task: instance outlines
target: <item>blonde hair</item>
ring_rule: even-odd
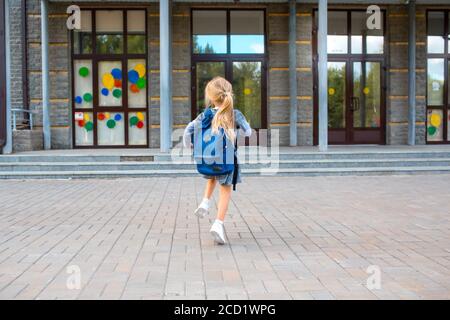
[[[234,143],[235,137],[235,125],[233,103],[233,95],[231,83],[222,77],[215,77],[206,85],[205,92],[205,98],[206,106],[220,106],[212,121],[212,133],[218,133],[220,127],[223,129],[227,138]]]

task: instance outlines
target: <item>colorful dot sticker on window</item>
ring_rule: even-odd
[[[101,91],[101,94],[104,96],[108,96],[109,94],[109,90],[107,88],[103,88]]]
[[[142,129],[144,126],[144,116],[142,112],[139,112],[135,115],[137,116],[132,116],[130,119],[130,125],[131,127],[135,126],[139,129]]]
[[[120,89],[117,89],[113,90],[113,96],[116,98],[120,98],[122,95],[122,91]]]
[[[117,79],[115,79],[114,87],[115,86],[117,88],[121,88],[122,86],[122,81]]]
[[[244,95],[250,95],[252,92],[253,91],[249,88],[245,88],[244,91]]]
[[[110,90],[113,89],[115,81],[114,77],[109,73],[107,73],[103,75],[102,79],[102,83],[104,87]]]
[[[82,77],[87,77],[89,74],[89,69],[86,67],[81,67],[79,70],[79,75]]]
[[[134,93],[138,93],[140,91],[137,85],[136,84],[132,84],[130,87],[131,92]]]
[[[366,95],[370,93],[370,89],[367,87],[366,86],[363,90],[363,93]]]
[[[92,131],[93,129],[93,122],[89,121],[87,123],[86,121],[84,128],[88,131]]]
[[[76,96],[75,99],[75,103],[77,104],[81,104],[83,102],[83,98],[80,96]]]
[[[130,125],[133,126],[137,125],[137,124],[139,121],[138,117],[136,116],[134,116],[130,118]]]
[[[89,103],[90,102],[94,99],[93,98],[92,94],[88,93],[85,93],[83,97],[84,101]]]
[[[434,136],[436,134],[437,130],[437,128],[433,126],[429,126],[428,129],[428,133],[430,136]]]
[[[101,121],[105,120],[105,114],[103,113],[99,113],[97,117],[99,121]]]
[[[432,114],[430,118],[430,121],[431,125],[435,127],[439,127],[441,124],[441,118],[439,114]]]
[[[106,124],[108,125],[106,126],[110,129],[113,129],[116,125],[116,123],[113,119],[109,119]]]
[[[139,73],[135,70],[133,69],[128,72],[128,79],[132,84],[136,84],[138,81],[140,77],[139,78]]]
[[[142,64],[137,64],[134,68],[134,70],[138,73],[138,77],[141,78],[145,76],[146,72],[145,66]]]
[[[121,114],[116,114],[114,118],[115,121],[120,121],[122,118]]]
[[[122,73],[120,69],[116,68],[114,68],[113,70],[112,68],[111,74],[115,80],[121,80],[122,78]]]
[[[144,65],[142,64],[136,64],[132,69],[128,71],[128,79],[130,84],[131,82],[130,89],[131,93],[139,93],[141,89],[145,89],[147,85],[147,81],[145,77],[146,73],[146,69]]]
[[[90,115],[87,113],[84,114],[84,119],[85,121],[89,121],[90,119]]]
[[[333,88],[329,88],[328,91],[329,96],[330,95],[334,95],[335,93],[335,89]]]
[[[146,79],[144,78],[140,78],[137,82],[136,84],[139,89],[142,89],[146,87]]]

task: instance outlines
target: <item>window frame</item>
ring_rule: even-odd
[[[191,8],[190,21],[190,50],[191,56],[204,57],[202,56],[223,57],[227,57],[231,55],[236,56],[240,56],[245,57],[252,56],[265,57],[269,54],[267,52],[268,46],[267,27],[266,8],[219,8],[209,7],[196,8]],[[226,41],[227,53],[194,53],[193,40],[194,34],[193,32],[194,26],[193,11],[226,11]],[[258,11],[262,12],[263,16],[263,24],[264,28],[263,32],[264,40],[264,53],[232,53],[231,50],[231,11]]]
[[[450,35],[450,25],[449,21],[450,17],[450,9],[426,9],[426,41],[425,45],[426,55],[426,66],[425,71],[426,81],[425,104],[426,108],[425,113],[425,138],[426,144],[450,144],[449,125],[450,108],[449,87],[450,83],[449,79],[450,55],[449,49]],[[443,105],[436,106],[428,105],[428,72],[429,68],[428,61],[430,59],[444,59],[444,78]],[[444,13],[444,53],[428,53],[428,29],[429,13],[434,12]],[[442,111],[443,116],[442,135],[442,141],[428,141],[428,113],[433,110],[437,110]]]
[[[387,31],[387,11],[384,7],[380,11],[383,15],[382,19],[383,35],[383,53],[367,53],[367,35],[363,35],[362,42],[362,53],[353,53],[352,50],[352,15],[350,15],[354,12],[366,12],[366,9],[358,8],[328,8],[328,12],[346,12],[347,46],[347,53],[333,53],[327,52],[328,57],[338,58],[343,57],[353,57],[376,58],[383,57],[389,55],[388,48],[389,50],[388,43],[389,41]],[[318,18],[318,10],[316,7],[313,11],[313,32],[317,33],[318,24],[315,19]],[[328,38],[328,29],[327,31],[327,40]]]
[[[149,115],[149,72],[148,55],[149,51],[148,44],[148,12],[146,7],[131,7],[127,8],[107,7],[103,8],[82,8],[82,11],[91,11],[91,18],[92,30],[90,35],[92,44],[92,49],[91,53],[74,53],[75,30],[71,30],[71,92],[72,116],[71,120],[72,132],[72,146],[77,149],[102,148],[148,148],[150,136],[149,133],[150,122]],[[96,11],[118,10],[123,12],[123,52],[119,53],[109,54],[97,53]],[[99,80],[98,73],[99,63],[104,61],[120,61],[122,65],[122,104],[120,107],[116,106],[99,106]],[[98,145],[98,137],[97,114],[103,112],[112,112],[123,113],[124,129],[124,145]],[[129,107],[128,98],[128,60],[139,59],[145,61],[146,73],[146,106],[143,108],[137,108]],[[75,96],[75,77],[74,62],[77,60],[90,60],[92,63],[92,86],[93,104],[92,108],[78,108],[74,100]],[[145,52],[140,54],[128,53],[128,35],[127,12],[141,10],[145,12]],[[76,145],[75,126],[75,112],[92,112],[93,116],[93,145]],[[145,114],[146,144],[138,145],[129,145],[129,114],[134,112],[141,112]],[[134,31],[129,34],[135,34]]]

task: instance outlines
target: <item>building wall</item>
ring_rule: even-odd
[[[387,144],[397,145],[400,144],[407,144],[408,136],[408,15],[407,6],[404,5],[400,6],[389,6],[387,12],[388,35],[389,47],[389,55],[387,75],[388,86],[387,91]],[[417,7],[416,20],[416,112],[416,144],[425,144],[425,135],[426,107],[425,103],[426,89],[426,22],[425,7]]]
[[[21,23],[22,19],[21,2],[20,0],[10,1],[9,13],[10,15],[9,19],[10,23],[10,42],[9,44],[11,52],[11,93],[11,104],[13,108],[23,108],[22,91],[22,52]]]
[[[67,5],[63,4],[49,4],[49,58],[50,80],[50,113],[52,144],[52,148],[59,149],[72,148],[71,109],[70,54],[70,46],[69,33],[66,26],[66,22],[67,16],[66,11]],[[28,85],[30,104],[30,109],[38,111],[38,115],[36,121],[36,126],[42,126],[42,97],[41,48],[41,25],[40,0],[27,0],[27,28],[28,32],[27,36],[28,56]]]
[[[270,4],[267,9],[268,29],[268,53],[269,57],[268,68],[268,118],[269,128],[279,130],[281,145],[289,145],[289,114],[290,110],[289,89],[289,8],[288,4]],[[313,84],[312,61],[312,6],[304,4],[297,4],[297,90],[298,94],[297,99],[298,116],[297,123],[297,137],[299,145],[313,145]]]
[[[426,144],[426,101],[427,76],[426,71],[427,61],[426,57],[427,53],[426,46],[427,41],[426,10],[426,6],[420,6],[416,8],[416,144]]]
[[[190,8],[189,4],[174,3],[172,11],[172,18],[173,34],[172,38],[173,88],[173,129],[183,129],[191,119],[191,67],[190,44]],[[150,147],[159,147],[160,135],[159,94],[160,96],[159,75],[159,9],[158,5],[150,5],[148,9],[149,58],[150,78],[150,110],[149,114],[150,120]]]
[[[391,144],[406,144],[408,128],[407,54],[408,24],[407,8],[404,4],[397,6],[387,6],[387,39],[389,48],[386,73],[387,78],[386,105],[386,143]],[[52,144],[53,148],[72,148],[71,112],[70,35],[66,28],[66,4],[51,3],[49,7],[49,22],[50,60]],[[268,66],[267,112],[269,129],[279,129],[281,145],[289,145],[289,107],[288,30],[289,8],[287,4],[268,4],[263,6],[267,8]],[[181,129],[191,120],[191,108],[190,3],[174,3],[172,19],[173,27],[173,117],[174,129]],[[297,4],[297,41],[298,117],[297,121],[299,145],[313,145],[313,73],[312,46],[313,6],[306,4]],[[151,147],[159,147],[160,131],[159,118],[159,8],[157,3],[142,4],[148,9],[149,93],[149,126]],[[27,0],[28,41],[28,69],[30,108],[39,112],[36,123],[42,126],[40,4],[40,0]],[[426,55],[425,51],[426,37],[426,26],[425,7],[418,6],[417,17],[417,116],[416,121],[417,143],[421,144],[425,143],[425,125]],[[12,22],[15,26],[12,36],[11,44],[14,48],[13,63],[13,105],[20,105],[22,101],[21,83],[20,0],[14,0],[11,13],[13,15]],[[220,3],[213,6],[220,7]]]

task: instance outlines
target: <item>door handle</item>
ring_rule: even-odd
[[[350,110],[353,112],[358,111],[360,108],[359,97],[357,97],[353,96],[352,98],[351,96]]]

